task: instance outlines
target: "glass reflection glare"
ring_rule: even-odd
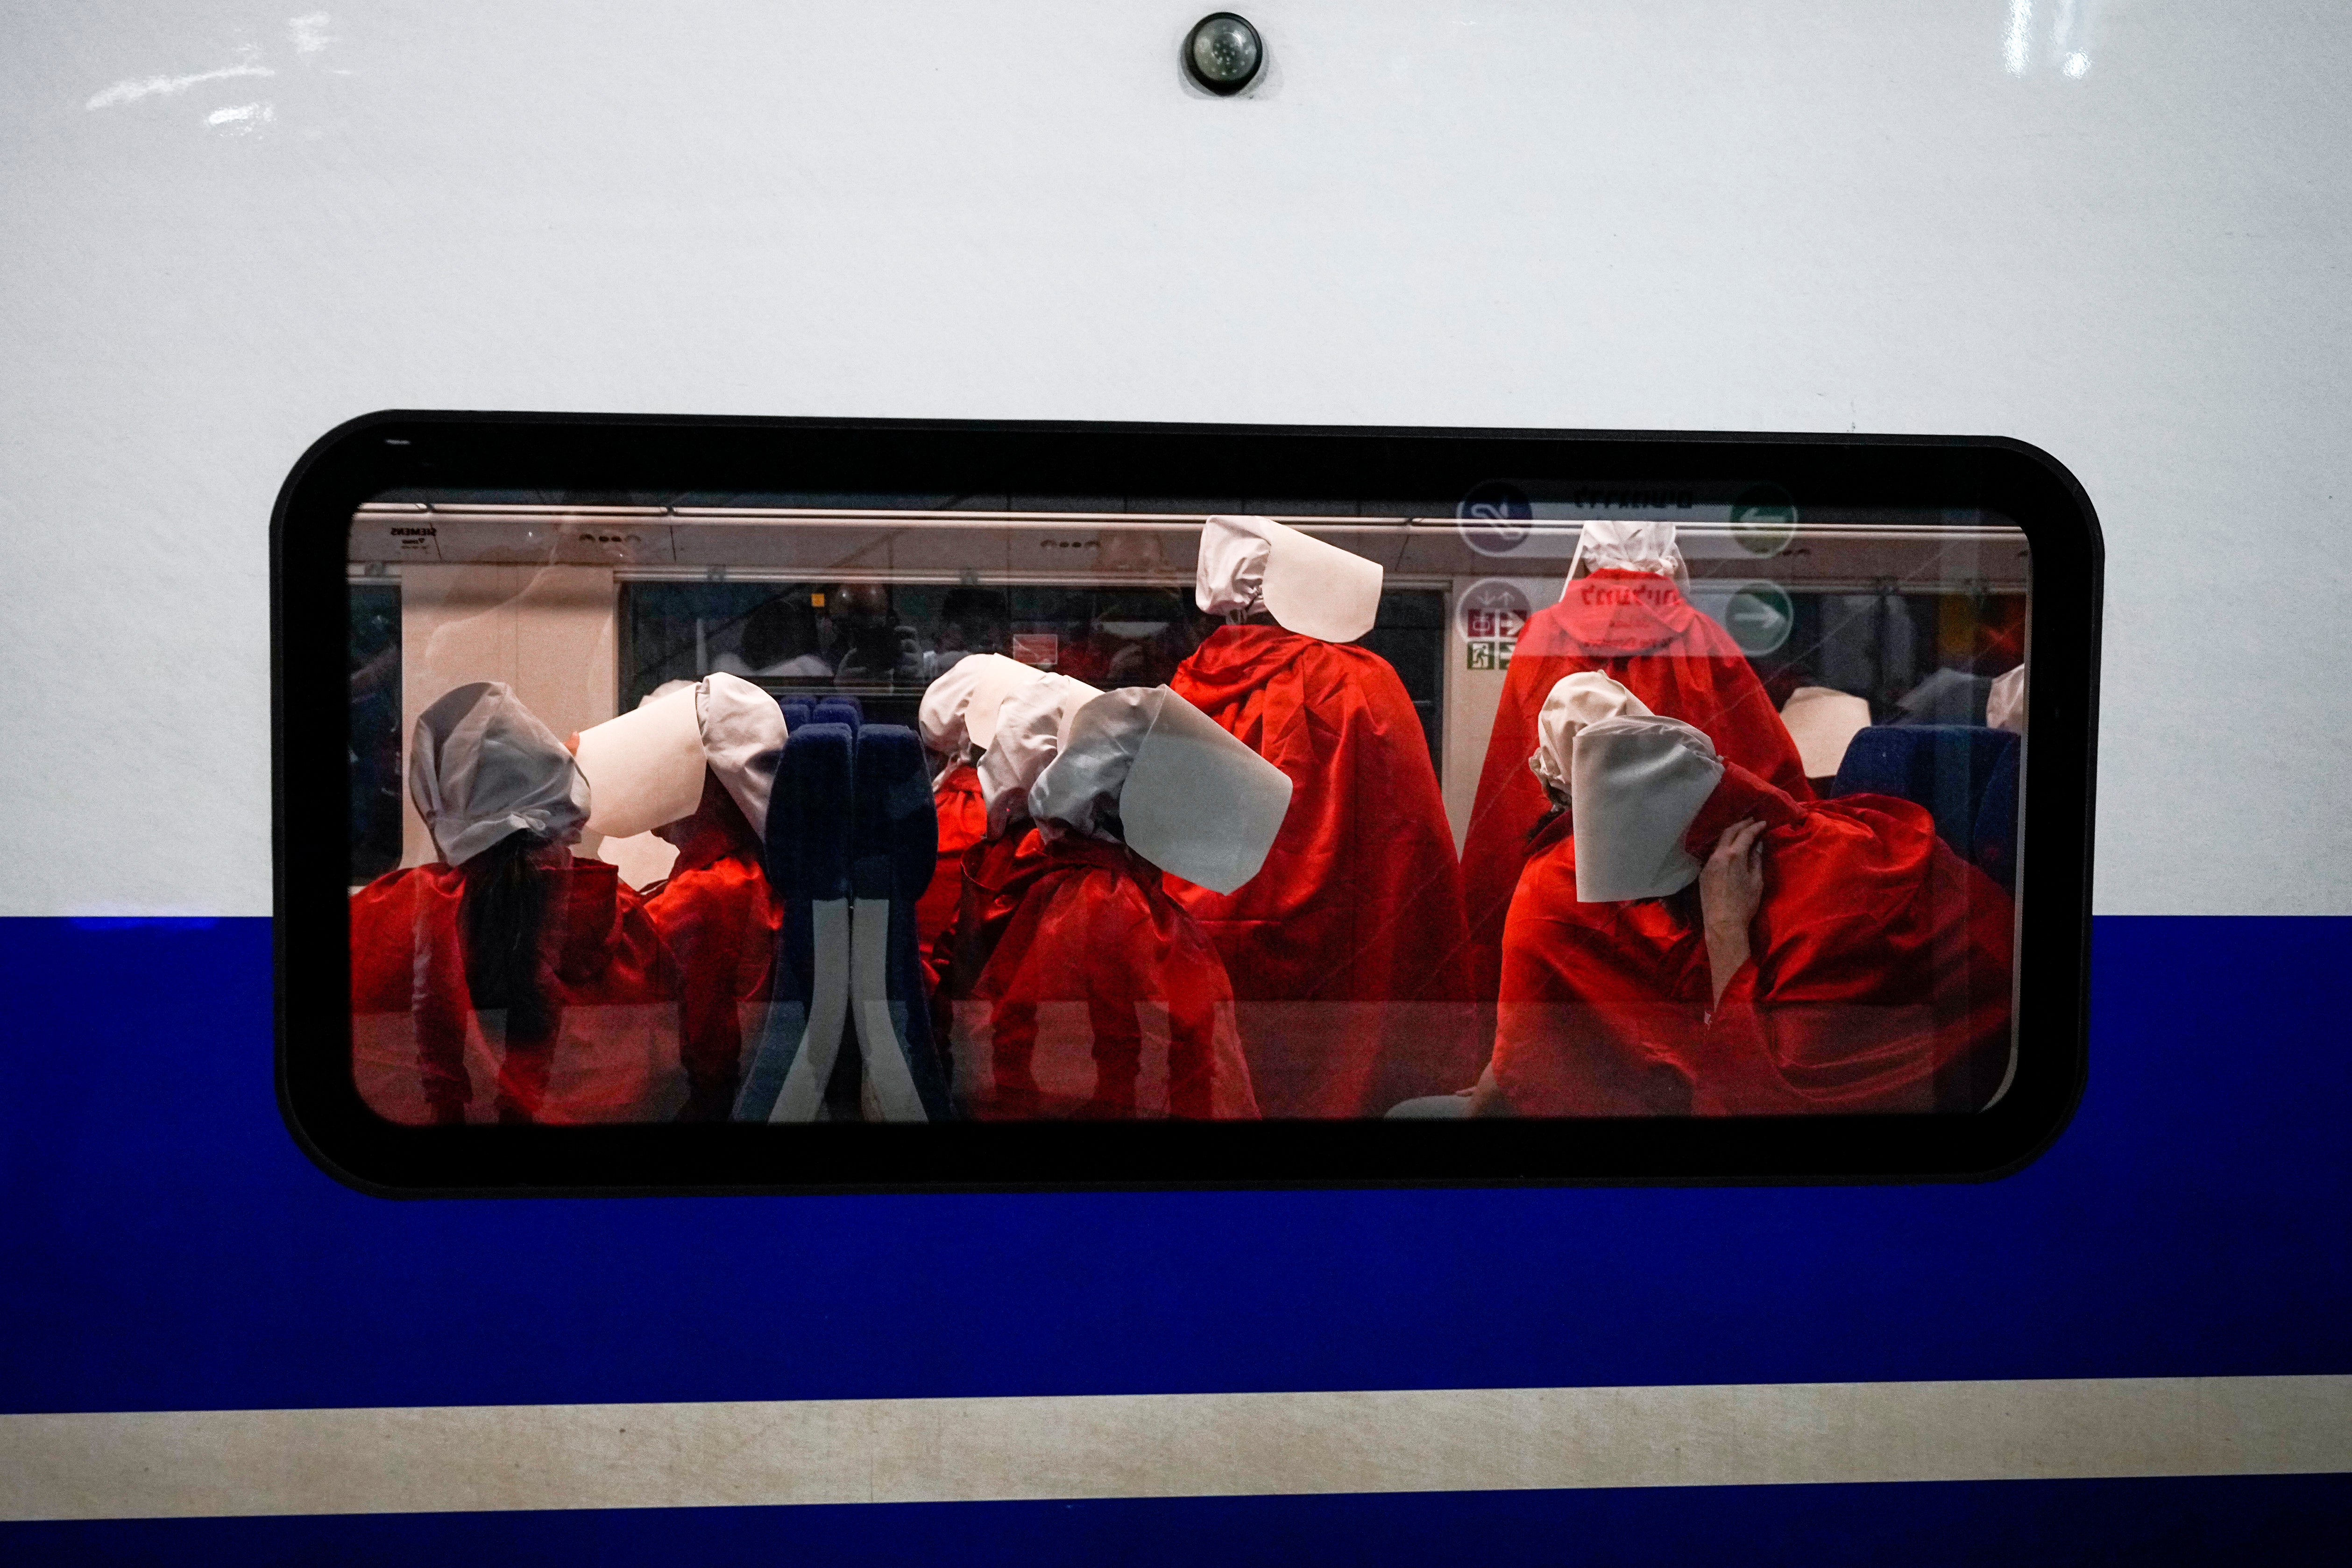
[[[2032,12],[2032,0],[2011,0],[2008,26],[2003,43],[2004,63],[2010,74],[2022,77],[2030,62],[2030,34]]]
[[[2069,79],[2079,79],[2086,75],[2092,63],[2089,47],[2093,9],[2092,0],[2054,0],[2049,13],[2046,56],[2055,69]],[[2020,78],[2027,75],[2035,58],[2033,0],[2010,0],[2002,42],[2003,63],[2007,73]]]

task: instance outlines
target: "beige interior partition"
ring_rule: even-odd
[[[616,589],[612,567],[580,565],[404,563],[401,572],[403,658],[403,767],[417,715],[451,688],[478,680],[503,680],[560,738],[615,715],[617,700]],[[412,800],[404,808],[404,866],[425,863],[436,856]]]
[[[1464,846],[1487,748],[1507,675],[1506,668],[1472,668],[1472,650],[1460,609],[1468,590],[1496,580],[1459,576],[1451,583],[1444,668],[1443,795],[1457,852]],[[1559,600],[1564,571],[1557,576],[1505,579],[1526,597],[1532,610],[1545,607]]]

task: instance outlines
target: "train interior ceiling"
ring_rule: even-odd
[[[560,734],[614,718],[667,682],[723,671],[745,677],[781,699],[854,696],[869,719],[912,725],[923,689],[963,653],[996,652],[1105,688],[1160,684],[1219,623],[1194,605],[1198,535],[1211,509],[1270,515],[1379,563],[1386,573],[1375,627],[1360,641],[1392,665],[1420,714],[1458,847],[1465,833],[1516,636],[1528,615],[1559,598],[1576,552],[1578,521],[1536,518],[1495,535],[1447,516],[1320,510],[1295,500],[1191,504],[1092,498],[1065,507],[1017,498],[853,498],[860,504],[578,504],[478,496],[379,500],[357,510],[349,532],[352,696],[352,883],[434,858],[430,840],[405,795],[403,751],[419,713],[453,685],[502,679]],[[1801,687],[1828,688],[1866,700],[1874,723],[1984,725],[1990,680],[2025,660],[2031,563],[2022,531],[1985,513],[1811,510],[1769,528],[1715,517],[1675,518],[1690,602],[1729,631],[1778,707]],[[665,875],[671,850],[650,837],[627,846],[583,846],[618,862],[633,885]]]

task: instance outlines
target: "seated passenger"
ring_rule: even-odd
[[[1228,617],[1172,675],[1171,688],[1291,779],[1291,805],[1262,874],[1231,895],[1171,879],[1169,889],[1214,942],[1235,987],[1240,1026],[1261,1111],[1271,1118],[1376,1116],[1400,1100],[1463,1082],[1478,1066],[1464,963],[1466,937],[1459,866],[1425,731],[1402,680],[1380,655],[1352,643],[1373,627],[1383,578],[1380,565],[1269,519],[1213,516],[1201,535],[1194,595],[1202,611]]]
[[[1528,1115],[1766,1114],[1977,1110],[2005,1078],[2010,1057],[2011,901],[1995,883],[1944,847],[1924,808],[1881,795],[1804,803],[1718,756],[1703,733],[1674,720],[1627,715],[1586,725],[1572,740],[1570,812],[1539,836],[1509,911],[1496,1050],[1479,1110]]]
[[[943,1005],[968,994],[1036,870],[1043,866],[1043,843],[1029,816],[1029,791],[1054,758],[1076,712],[1101,692],[1071,678],[1040,672],[1034,680],[1019,686],[999,704],[992,743],[974,769],[983,801],[983,836],[967,850],[957,874],[957,912],[937,945],[942,963],[933,981],[936,996]],[[943,1006],[936,1032],[943,1039],[949,1032]]]
[[[1255,875],[1280,826],[1289,781],[1166,688],[1117,689],[1091,700],[1072,719],[1065,742],[1030,793],[1030,810],[1040,826],[1037,865],[970,993],[951,1007],[957,1103],[981,1119],[1080,1118],[1250,1118],[1258,1112],[1234,1019],[1232,988],[1213,946],[1163,888],[1164,873],[1228,891]]]
[[[1575,735],[1582,727],[1607,718],[1647,715],[1648,710],[1622,685],[1599,673],[1587,671],[1565,677],[1556,683],[1538,716],[1536,748],[1527,764],[1544,790],[1550,808],[1531,835],[1528,863],[1522,872],[1522,883],[1559,850],[1570,831],[1570,762]],[[1448,1095],[1423,1097],[1400,1103],[1386,1113],[1393,1119],[1448,1119],[1470,1115],[1507,1114],[1508,1108],[1496,1084],[1491,1060],[1474,1086]],[[1605,934],[1616,922],[1610,906],[1579,904],[1572,901],[1548,906],[1555,917],[1567,921],[1584,917]]]
[[[698,683],[676,682],[646,699],[635,714],[586,731],[574,741],[598,805],[589,826],[611,831],[650,830],[678,851],[667,879],[641,889],[646,907],[681,972],[684,1060],[690,1088],[685,1120],[727,1121],[751,1049],[759,1039],[772,987],[772,964],[784,911],[766,876],[763,847],[770,799],[787,733],[777,700],[740,678],[719,672]],[[605,804],[659,785],[672,793],[629,822],[607,818]],[[646,823],[674,810],[690,790],[696,795],[689,815]]]
[[[354,1074],[360,1094],[379,1115],[404,1123],[635,1121],[668,1118],[683,1101],[677,975],[649,917],[611,865],[571,856],[589,816],[590,786],[563,744],[499,682],[480,682],[451,689],[417,719],[408,768],[411,796],[438,850],[439,861],[389,873],[355,894],[351,904]]]
[[[1679,584],[1687,577],[1671,522],[1596,520],[1583,524],[1562,598],[1533,615],[1516,644],[1492,732],[1464,847],[1463,871],[1477,997],[1495,995],[1503,926],[1531,830],[1547,810],[1543,793],[1524,767],[1535,745],[1535,720],[1547,694],[1564,675],[1595,669],[1624,685],[1654,713],[1689,722],[1710,737],[1721,754],[1802,801],[1812,796],[1799,753],[1765,689],[1729,634],[1686,601]]]
[[[835,669],[821,653],[822,637],[815,611],[804,592],[772,598],[750,613],[740,632],[740,654],[723,652],[711,661],[716,670],[737,675],[813,681],[831,679]]]
[[[850,584],[838,586],[832,595],[830,631],[835,639],[836,665],[834,678],[845,684],[861,682],[882,683],[919,678],[924,659],[916,628],[899,621],[889,588],[877,584]]]
[[[961,895],[961,868],[965,853],[986,836],[986,813],[975,763],[994,740],[997,710],[1008,692],[1046,677],[1040,671],[994,653],[965,654],[928,686],[919,706],[919,729],[934,767],[933,794],[938,826],[937,871],[916,906],[917,929],[926,976],[935,990],[944,976],[950,956],[939,940],[953,921]]]
[[[1010,642],[1010,605],[1007,591],[965,585],[948,590],[941,603],[938,647],[921,656],[919,666],[921,676],[928,680],[945,674],[965,658],[982,653],[1003,653]]]

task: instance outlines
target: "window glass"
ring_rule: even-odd
[[[1796,510],[1766,488],[1558,493],[1503,482],[1443,517],[1295,501],[1225,510],[1156,498],[740,498],[725,506],[417,491],[362,505],[351,527],[352,1071],[370,1109],[399,1124],[1726,1117],[1979,1112],[2009,1083],[2032,564],[2021,531],[1985,512]]]
[[[397,584],[380,577],[354,581],[350,587],[350,879],[355,888],[401,866],[404,787],[401,769],[404,730],[400,598]]]

